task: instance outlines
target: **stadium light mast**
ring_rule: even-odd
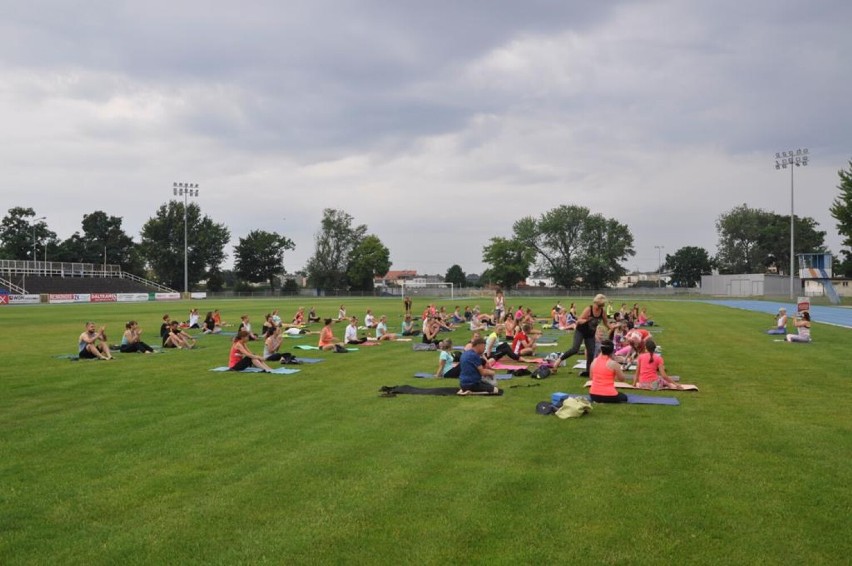
[[[173,194],[176,196],[183,196],[184,198],[184,286],[184,294],[188,296],[189,291],[188,288],[188,229],[187,210],[189,197],[199,197],[198,183],[183,183],[173,182]]]
[[[775,157],[775,166],[776,170],[785,169],[789,166],[791,175],[790,180],[791,194],[790,201],[791,205],[790,224],[790,286],[790,299],[795,301],[794,288],[794,263],[795,259],[794,244],[794,167],[804,166],[808,166],[809,152],[808,148],[780,152],[776,152]]]
[[[666,246],[660,245],[655,245],[654,247],[658,252],[658,287],[662,287],[662,270],[661,255],[661,251]]]

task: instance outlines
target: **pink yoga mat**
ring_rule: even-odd
[[[621,382],[616,382],[614,386],[618,389],[630,389],[642,391],[648,391],[650,390],[632,386],[632,384]],[[698,387],[693,384],[679,384],[683,387],[682,391],[699,391]],[[662,388],[658,391],[678,391],[677,389],[671,388]],[[584,385],[584,387],[591,387],[593,381],[587,381]]]
[[[493,369],[499,369],[512,371],[522,369],[527,369],[527,366],[523,365],[513,365],[505,364],[498,362],[493,365]]]

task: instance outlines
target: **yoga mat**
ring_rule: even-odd
[[[631,383],[617,382],[616,381],[615,386],[618,389],[629,389],[641,391],[651,391],[651,390],[634,387]],[[679,384],[683,387],[682,391],[694,391],[696,392],[700,390],[696,385],[692,384]],[[658,390],[660,391],[678,391],[678,389],[672,388],[667,388],[663,389]],[[585,382],[584,387],[591,387],[592,381]]]
[[[298,345],[294,346],[295,349],[308,350],[319,350],[321,349],[317,346],[305,345]]]
[[[322,362],[326,359],[322,358],[310,358],[298,357],[294,359],[302,364],[314,364]]]
[[[583,369],[583,370],[587,369],[586,366],[586,360],[584,359],[582,360],[578,360],[576,364],[573,367],[573,369]],[[626,371],[633,371],[637,368],[635,363],[631,363],[628,367]]]
[[[414,373],[414,378],[434,378],[435,376],[434,374],[425,372]],[[495,374],[494,378],[497,380],[506,380],[513,379],[514,376],[511,374]]]
[[[536,342],[536,347],[556,347],[558,343],[554,342]]]
[[[680,405],[680,401],[676,398],[672,397],[658,397],[644,396],[628,394],[627,396],[629,404],[639,404],[662,405],[670,405],[675,406]]]
[[[520,369],[527,369],[527,366],[523,365],[518,365],[504,364],[500,362],[496,362],[492,367],[494,369],[501,369],[505,370],[512,371]]]
[[[626,395],[628,399],[627,404],[668,405],[676,406],[681,404],[677,398],[669,397],[653,397],[628,394]],[[589,395],[569,395],[569,397],[584,398],[582,399],[591,400]]]
[[[283,368],[273,368],[271,372],[267,373],[280,374],[292,374],[301,371],[297,369]],[[240,372],[233,372],[236,373],[265,373],[260,368],[254,367],[250,367]],[[209,371],[222,372],[226,372],[230,371],[226,365],[221,367],[213,368]]]
[[[522,357],[519,359],[523,362],[528,363],[541,363],[545,362],[545,358],[535,357]]]
[[[396,386],[383,386],[380,390],[382,396],[389,397],[393,397],[399,394],[427,395],[438,396],[492,396],[495,394],[485,393],[469,393],[461,394],[459,387],[429,388],[421,388],[405,385],[400,385]],[[499,396],[503,394],[503,390],[501,389],[495,396]]]

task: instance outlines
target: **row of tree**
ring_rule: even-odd
[[[226,226],[203,214],[196,203],[185,205],[176,199],[160,206],[143,226],[139,244],[122,229],[122,219],[98,210],[82,217],[81,230],[61,241],[32,208],[12,207],[0,224],[0,257],[11,259],[43,259],[42,252],[52,261],[120,264],[125,271],[153,279],[174,288],[182,288],[184,264],[184,212],[190,229],[187,235],[188,277],[191,288],[205,280],[209,289],[218,290],[227,282],[222,267],[231,233]],[[483,248],[482,260],[490,267],[480,276],[480,282],[513,287],[531,275],[551,279],[559,287],[597,289],[615,283],[627,272],[623,265],[634,254],[632,233],[626,225],[580,206],[561,205],[536,217],[523,217],[513,224],[511,238],[493,237]],[[759,272],[774,268],[780,273],[789,272],[790,217],[743,205],[721,214],[716,223],[719,240],[715,257],[701,247],[685,246],[666,256],[664,268],[671,273],[673,285],[691,287],[714,268],[723,273]],[[375,277],[385,274],[391,266],[389,249],[364,225],[355,225],[353,216],[341,210],[325,209],[315,240],[315,252],[304,268],[311,286],[327,289],[372,290]],[[255,230],[240,239],[234,248],[234,277],[251,283],[267,282],[274,288],[277,277],[284,274],[284,252],[295,249],[294,241],[277,233]],[[852,160],[848,171],[840,170],[840,194],[830,208],[846,248],[834,271],[852,277]],[[825,234],[812,217],[794,217],[796,253],[825,251]],[[468,284],[462,268],[456,264],[447,271],[446,280],[461,286]]]

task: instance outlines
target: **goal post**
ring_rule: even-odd
[[[402,281],[401,286],[403,299],[407,296],[440,297],[448,297],[454,301],[454,283],[450,282],[410,282]]]

